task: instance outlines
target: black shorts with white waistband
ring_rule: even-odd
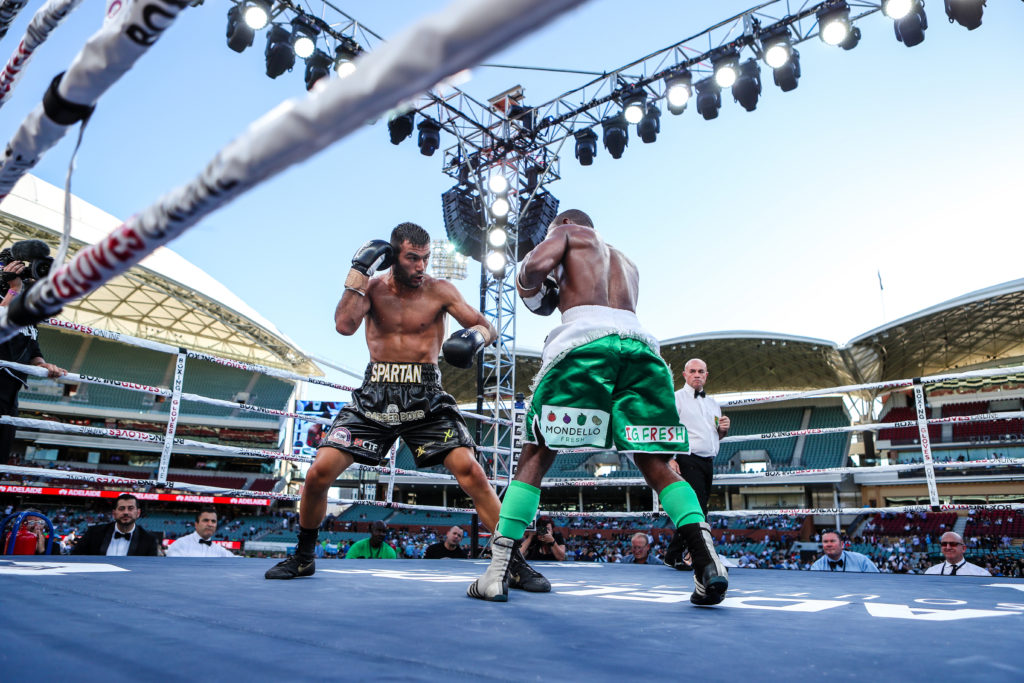
[[[320,443],[320,447],[331,447],[350,454],[360,464],[381,465],[396,438],[402,438],[413,453],[416,466],[421,468],[441,464],[450,451],[458,447],[475,448],[475,443],[453,397],[442,390],[440,370],[436,364],[371,362],[367,367],[362,386],[352,393],[352,400],[342,408],[329,430]]]

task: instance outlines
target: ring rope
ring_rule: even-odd
[[[22,39],[0,74],[0,107],[2,107],[10,97],[14,88],[35,51],[49,36],[52,31],[80,4],[82,0],[49,0],[46,4],[34,15]]]
[[[3,0],[0,4],[0,39],[7,35],[10,26],[18,14],[27,4],[27,0]]]

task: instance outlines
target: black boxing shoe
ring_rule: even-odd
[[[679,571],[693,571],[693,567],[691,559],[689,555],[686,543],[680,530],[676,529],[671,540],[666,552],[664,559],[665,564]]]
[[[551,591],[551,584],[544,576],[528,565],[517,543],[514,549],[509,571],[508,588],[519,589],[529,592],[545,593]]]
[[[682,525],[678,530],[683,534],[689,548],[693,564],[695,589],[689,598],[692,604],[700,606],[712,606],[722,602],[728,588],[728,574],[715,549],[710,527],[706,522]]]
[[[302,577],[312,576],[315,572],[315,560],[311,557],[306,560],[302,559],[296,554],[287,558],[265,572],[265,579],[282,579],[284,580]]]

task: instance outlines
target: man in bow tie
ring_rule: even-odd
[[[713,475],[713,461],[719,450],[719,441],[729,433],[730,421],[727,416],[723,416],[719,405],[715,399],[707,395],[704,388],[708,377],[707,364],[700,359],[694,358],[686,362],[683,373],[685,386],[675,393],[675,403],[680,421],[687,429],[691,453],[676,455],[674,459],[669,461],[669,466],[693,488],[703,512],[706,518]],[[678,530],[673,537],[666,552],[665,563],[681,571],[691,570],[691,564],[686,561],[687,549]]]
[[[137,498],[133,495],[124,492],[116,499],[113,514],[114,521],[107,524],[90,526],[74,547],[71,554],[80,555],[133,556],[159,556],[159,543],[157,538],[136,523],[141,513]]]
[[[824,555],[811,565],[810,570],[815,571],[879,573],[878,569],[868,557],[859,553],[844,550],[844,545],[837,531],[825,531],[821,536]]]
[[[235,556],[230,550],[213,542],[212,538],[217,529],[218,522],[216,509],[210,505],[200,509],[196,516],[194,525],[195,531],[174,541],[166,551],[167,557],[231,557]]]

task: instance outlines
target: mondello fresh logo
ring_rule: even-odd
[[[591,445],[601,447],[605,445],[609,421],[609,415],[606,411],[583,409],[553,405],[543,405],[541,412],[541,431],[545,441],[550,446],[574,446]]]
[[[623,428],[626,441],[633,443],[685,443],[687,439],[687,433],[685,427],[679,426],[636,426],[628,425]]]

